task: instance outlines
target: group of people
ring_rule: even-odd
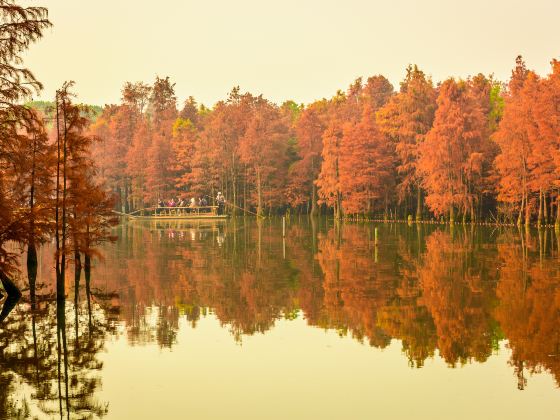
[[[167,201],[160,199],[158,201],[158,207],[203,207],[208,205],[206,198],[202,197],[198,198],[192,197],[190,200],[177,197],[178,198],[172,198]]]
[[[204,196],[197,198],[193,197],[189,200],[185,198],[174,197],[167,201],[160,199],[158,201],[158,207],[189,207],[191,208],[208,206],[209,204],[205,197]],[[223,214],[224,210],[225,202],[225,198],[221,192],[218,192],[216,199],[216,203],[218,207],[218,214]]]

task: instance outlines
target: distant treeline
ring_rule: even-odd
[[[288,101],[278,106],[263,98],[234,88],[226,98],[209,109],[189,97],[178,111],[173,83],[167,78],[157,78],[154,84],[126,83],[122,91],[122,104],[106,106],[91,130],[101,139],[94,157],[100,168],[100,175],[120,198],[119,208],[128,211],[155,203],[159,197],[211,195],[221,190],[230,202],[241,208],[263,213],[290,211],[313,213],[331,211],[336,217],[355,216],[428,219],[444,217],[449,220],[477,221],[481,219],[515,223],[551,223],[559,218],[558,193],[560,173],[560,62],[553,60],[551,74],[543,79],[527,68],[518,56],[509,84],[504,84],[481,74],[463,80],[451,78],[437,85],[415,66],[409,66],[398,93],[384,76],[356,80],[347,90],[305,106]]]
[[[56,106],[54,101],[30,101],[25,103],[26,107],[33,109],[37,111],[44,116],[47,125],[52,126],[56,117]],[[87,115],[89,119],[93,122],[101,115],[103,111],[103,107],[96,105],[90,105],[80,104],[79,106],[85,107],[88,111]]]

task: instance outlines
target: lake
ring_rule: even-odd
[[[101,247],[102,260],[96,259],[90,276],[76,277],[71,264],[66,284],[67,300],[58,304],[55,297],[53,248],[49,243],[41,249],[35,292],[32,300],[25,271],[16,279],[24,296],[0,326],[1,363],[0,412],[6,418],[209,419],[560,419],[560,237],[552,230],[525,230],[463,226],[347,223],[339,227],[331,220],[290,217],[283,240],[281,220],[236,219],[223,222],[124,222],[115,229],[118,242]]]

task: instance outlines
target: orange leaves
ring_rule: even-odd
[[[320,101],[312,104],[303,110],[295,125],[295,132],[297,140],[297,149],[299,160],[293,163],[289,173],[289,180],[287,193],[289,205],[296,206],[311,201],[312,208],[315,208],[317,199],[315,181],[318,177],[321,166],[322,136],[326,126],[326,101]]]
[[[384,198],[392,186],[393,181],[394,159],[393,148],[387,138],[378,130],[373,109],[367,104],[364,109],[361,121],[356,126],[346,125],[341,144],[341,153],[339,165],[341,191],[343,195],[343,203],[344,211],[349,214],[366,213],[371,210],[373,200]]]
[[[381,131],[392,139],[395,143],[395,153],[398,160],[397,170],[399,175],[398,186],[399,200],[402,200],[415,189],[419,186],[419,175],[416,169],[419,156],[418,151],[419,146],[424,140],[425,136],[432,126],[436,107],[436,91],[431,82],[417,66],[408,66],[407,71],[407,76],[401,84],[401,91],[391,98],[377,113],[377,121]]]
[[[546,79],[539,78],[533,71],[528,70],[519,56],[516,68],[512,73],[509,92],[505,99],[504,115],[493,138],[501,149],[494,163],[499,174],[498,187],[498,198],[503,201],[520,204],[520,212],[525,208],[526,220],[530,219],[531,203],[537,195],[539,200],[560,183],[560,168],[558,158],[558,151],[560,147],[560,137],[558,133],[560,126],[560,83],[558,82],[560,69],[557,61],[552,62],[552,74]]]
[[[466,212],[472,208],[477,198],[472,184],[469,180],[473,172],[471,164],[482,159],[481,152],[486,133],[487,119],[482,110],[481,106],[470,93],[471,86],[469,82],[459,81],[450,78],[441,85],[437,102],[438,106],[433,125],[419,149],[420,158],[418,162],[418,170],[422,178],[422,185],[427,192],[426,203],[436,216],[451,211],[455,207]]]
[[[240,139],[239,150],[241,161],[251,169],[251,179],[255,189],[257,214],[263,214],[264,187],[268,189],[268,204],[280,205],[283,201],[282,196],[285,185],[285,175],[287,168],[287,160],[286,151],[288,144],[288,125],[278,108],[267,101],[258,101],[251,118],[248,123],[244,136]]]
[[[380,133],[375,120],[375,111],[386,102],[392,93],[392,86],[382,75],[369,78],[366,85],[362,86],[360,78],[350,86],[346,96],[339,95],[329,102],[329,122],[323,136],[322,164],[317,183],[320,201],[335,208],[336,217],[340,217],[342,207],[346,213],[366,213],[373,209],[375,200],[381,198],[391,185],[394,159],[392,149],[386,137]]]

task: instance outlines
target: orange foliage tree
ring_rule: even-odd
[[[440,89],[437,101],[438,108],[436,112],[433,126],[426,136],[425,140],[420,146],[420,157],[418,163],[418,170],[422,177],[422,185],[427,192],[426,203],[436,216],[448,213],[450,221],[454,222],[454,212],[456,208],[462,212],[464,220],[468,212],[474,221],[474,210],[477,198],[471,182],[474,173],[481,174],[483,157],[481,146],[484,138],[487,125],[487,119],[479,103],[472,96],[470,82],[449,80],[443,83]]]
[[[381,131],[392,138],[395,143],[395,152],[397,160],[397,169],[398,175],[397,186],[398,198],[401,202],[416,192],[417,197],[416,210],[416,219],[420,221],[422,217],[421,184],[421,178],[417,166],[419,158],[419,148],[432,126],[436,107],[436,99],[437,93],[432,84],[431,80],[416,66],[408,66],[406,76],[400,86],[400,92],[391,98],[377,113],[377,120]]]
[[[251,168],[251,175],[256,195],[255,199],[257,214],[263,215],[263,203],[264,188],[268,193],[268,206],[283,204],[281,197],[284,191],[287,168],[286,159],[286,151],[288,144],[289,128],[279,109],[267,101],[259,100],[256,104],[256,110],[248,124],[245,134],[240,140],[239,148],[241,161]]]
[[[345,125],[341,145],[342,152],[339,161],[339,176],[343,198],[342,205],[346,214],[370,213],[374,205],[375,200],[382,199],[386,209],[389,194],[393,183],[394,159],[393,148],[387,137],[380,132],[375,121],[375,114],[369,103],[365,105],[361,120],[355,125]]]
[[[14,0],[1,0],[0,5],[0,32],[2,36],[0,40],[0,77],[2,84],[0,91],[0,277],[3,283],[9,281],[7,274],[15,269],[15,265],[12,253],[5,248],[6,243],[11,240],[30,242],[29,229],[23,229],[24,224],[33,230],[26,217],[30,212],[20,212],[21,199],[15,196],[12,181],[16,178],[8,179],[6,171],[12,164],[14,158],[12,141],[17,138],[23,141],[20,122],[27,124],[31,137],[38,135],[42,129],[33,122],[34,117],[26,107],[22,106],[21,102],[43,87],[30,70],[22,66],[22,53],[34,42],[41,38],[45,29],[51,26],[46,8],[33,6],[27,7],[18,5]],[[22,150],[18,150],[16,155],[21,154]]]
[[[295,207],[302,204],[307,203],[310,208],[310,214],[314,216],[317,212],[317,187],[315,181],[318,177],[321,166],[322,136],[325,130],[325,125],[327,104],[324,100],[313,103],[303,110],[295,125],[298,155],[299,159],[291,167],[289,173],[290,177],[287,194],[290,204]]]
[[[493,137],[501,150],[495,160],[496,169],[499,175],[498,180],[498,199],[503,202],[518,203],[519,212],[518,225],[522,220],[522,214],[525,209],[525,220],[529,221],[531,204],[529,194],[529,179],[530,175],[528,161],[531,151],[528,128],[532,125],[533,116],[531,110],[532,102],[530,98],[534,97],[534,92],[538,85],[537,75],[527,70],[522,59],[518,57],[516,63],[516,67],[512,72],[508,94],[505,98],[504,114],[497,131]]]

